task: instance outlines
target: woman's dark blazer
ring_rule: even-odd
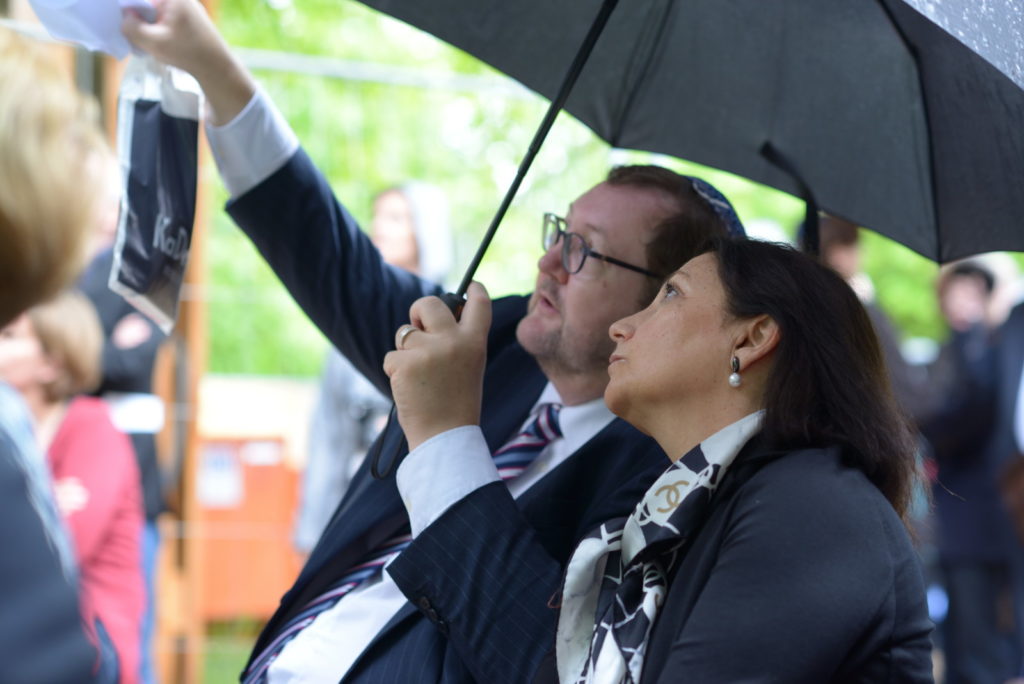
[[[902,523],[887,501],[859,470],[844,465],[838,449],[812,449],[782,454],[748,448],[742,452],[716,492],[709,515],[672,577],[666,600],[652,633],[642,681],[717,683],[932,682],[930,628],[919,561]],[[458,525],[486,524],[483,512],[495,507],[514,513],[502,500],[504,487],[488,486],[471,494],[436,521],[400,557],[406,567],[399,585],[412,599],[423,600],[447,622],[449,638],[464,657],[479,660],[479,667],[494,672],[509,639],[549,652],[537,672],[505,672],[502,682],[556,681],[552,652],[557,612],[553,607],[545,624],[525,624],[515,616],[514,602],[475,601],[474,583],[520,587],[525,577],[549,583],[553,574],[539,562],[528,527],[520,525],[514,546],[501,547],[470,569],[453,563],[452,542],[474,536]]]
[[[783,454],[745,453],[723,481],[707,521],[673,576],[663,609],[653,630],[643,676],[643,682],[681,681],[708,682],[865,682],[932,682],[930,629],[919,559],[897,514],[861,471],[844,465],[838,449],[813,449]]]

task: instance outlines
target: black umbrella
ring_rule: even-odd
[[[1024,71],[1021,66],[1022,12],[1018,0],[625,0],[615,9],[565,107],[613,146],[664,153],[724,169],[788,192],[813,197],[823,209],[884,234],[933,259],[944,261],[988,250],[1024,250]],[[474,55],[547,97],[553,96],[601,4],[599,0],[362,0],[365,4],[417,26]]]
[[[490,0],[360,0],[466,50],[553,100],[456,294],[445,297],[456,314],[475,270],[562,105],[614,146],[667,153],[731,171],[802,196],[808,202],[807,236],[810,250],[817,251],[817,206],[882,233],[941,262],[985,251],[1024,248],[1024,94],[1020,66],[1006,42],[1020,39],[1020,18],[1005,0],[983,0],[979,12],[962,6],[960,14],[934,8],[945,0],[627,0],[617,10],[618,0],[522,0],[510,4]],[[372,475],[387,477],[405,449],[393,407],[386,431],[394,438],[380,440],[370,454]],[[909,5],[924,5],[924,12],[939,15],[937,24]],[[392,457],[382,466],[386,443],[392,444]]]

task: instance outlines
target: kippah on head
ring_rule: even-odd
[[[694,191],[709,204],[724,224],[729,234],[734,237],[746,237],[746,232],[734,208],[725,196],[707,181],[693,176],[684,176],[689,180]]]
[[[664,192],[673,198],[680,204],[680,209],[684,209],[685,204],[692,201],[691,193],[696,194],[713,212],[721,221],[728,234],[735,237],[746,237],[746,232],[733,207],[721,192],[705,180],[695,177],[684,175],[661,166],[640,164],[613,167],[605,180],[613,185],[627,185],[643,188],[648,188]]]

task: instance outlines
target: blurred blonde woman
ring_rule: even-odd
[[[71,281],[79,269],[91,226],[97,221],[100,199],[106,196],[106,174],[93,173],[111,158],[98,125],[95,103],[78,92],[43,47],[0,26],[0,326],[5,326],[29,307],[54,295]],[[44,462],[35,445],[29,415],[17,394],[0,382],[0,515],[5,523],[0,528],[0,648],[0,682],[69,682],[112,681],[107,661],[101,661],[96,645],[90,643],[82,624],[73,555],[54,503]]]
[[[0,331],[0,377],[18,391],[28,405],[53,479],[58,506],[69,528],[81,574],[82,590],[88,613],[96,616],[112,641],[118,657],[119,681],[126,684],[139,681],[139,639],[144,598],[140,545],[143,514],[138,469],[129,439],[115,428],[103,400],[79,395],[97,387],[101,371],[102,332],[98,316],[89,301],[78,292],[64,292],[49,302],[36,306]]]
[[[83,266],[88,238],[102,211],[110,178],[103,172],[111,156],[98,128],[95,102],[76,92],[71,82],[43,48],[5,29],[0,29],[0,179],[0,241],[0,323],[5,323],[35,303],[52,297],[75,277]]]

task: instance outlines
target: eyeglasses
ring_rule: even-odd
[[[564,230],[567,223],[565,219],[552,213],[544,213],[543,232],[542,231],[543,245],[546,252],[562,240],[561,259],[562,266],[568,274],[572,275],[580,272],[588,256],[661,280],[662,276],[646,269],[628,263],[615,258],[603,255],[591,249],[583,237],[577,233]]]

